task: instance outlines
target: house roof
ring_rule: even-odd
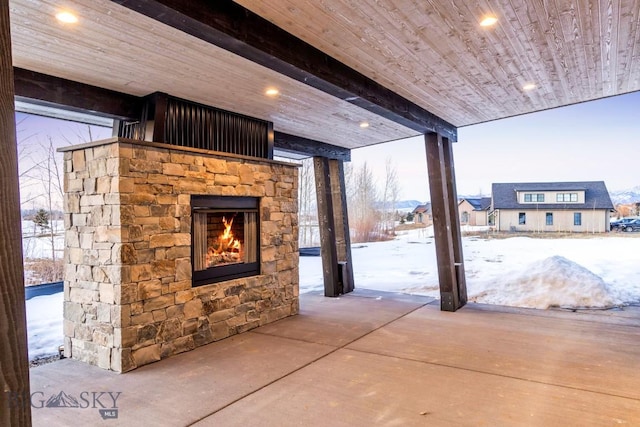
[[[459,127],[640,90],[640,45],[637,0],[621,0],[590,8],[570,1],[543,3],[520,0],[504,2],[420,2],[409,0],[248,1],[187,2],[175,0],[66,0],[63,7],[79,14],[78,25],[61,25],[53,17],[62,5],[58,0],[11,0],[9,6],[14,67],[68,81],[138,97],[158,92],[273,122],[274,130],[352,149],[425,133],[424,117],[433,114],[434,128],[444,125]],[[494,27],[483,28],[478,23],[487,12],[499,18]],[[48,86],[32,82],[35,103]],[[265,88],[272,86],[279,88],[279,97],[264,97]],[[66,93],[57,81],[49,89],[53,97]],[[68,85],[66,100],[85,97]],[[100,114],[100,108],[83,108]],[[370,125],[365,129],[358,126],[362,121]]]
[[[465,198],[460,200],[459,204],[463,202],[465,200],[472,205],[472,206],[475,211],[488,210],[491,204],[491,197],[482,197],[480,198]]]
[[[431,211],[431,203],[425,203],[427,204],[419,205],[411,212],[415,214],[418,213],[427,213]]]
[[[492,198],[490,197],[482,197],[480,200],[480,209],[483,210],[488,210],[491,206]]]
[[[492,183],[492,197],[493,209],[521,209],[524,207],[531,208],[532,204],[522,204],[518,202],[517,196],[517,192],[528,191],[534,192],[553,191],[585,191],[585,203],[541,203],[545,208],[552,209],[613,209],[613,204],[611,200],[607,189],[603,181],[586,181],[582,182],[551,182],[529,183]]]

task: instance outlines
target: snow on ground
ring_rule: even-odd
[[[469,299],[475,302],[537,308],[559,307],[594,308],[611,307],[640,301],[640,265],[637,255],[640,251],[640,237],[596,236],[589,238],[583,237],[555,239],[547,238],[514,237],[503,239],[490,239],[480,236],[463,238],[463,253]],[[355,286],[363,288],[410,293],[438,297],[439,291],[435,244],[430,228],[398,232],[396,240],[353,245],[352,252]],[[323,289],[320,257],[301,257],[300,270],[300,293]]]
[[[560,307],[575,308],[604,308],[640,302],[640,237],[597,236],[556,239],[546,238],[513,237],[502,239],[490,239],[480,236],[463,238],[463,250],[469,300],[474,302],[536,308]],[[409,293],[439,297],[438,277],[434,240],[430,228],[399,232],[396,240],[353,245],[352,252],[355,286],[359,288]],[[27,307],[30,358],[54,354],[63,342],[62,321],[62,293],[33,298],[26,303]],[[300,293],[323,289],[321,257],[300,257]]]
[[[24,258],[52,258],[51,236],[42,236],[43,233],[50,233],[50,229],[42,229],[38,227],[31,221],[22,220],[22,236],[23,252]],[[56,220],[51,222],[55,235],[54,239],[55,249],[59,257],[63,256],[64,246],[64,229],[62,220]]]
[[[61,292],[55,294],[35,297],[26,301],[28,338],[29,358],[31,360],[42,357],[53,355],[58,353],[58,347],[63,344],[63,293]]]

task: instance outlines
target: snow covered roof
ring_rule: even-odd
[[[530,206],[530,204],[524,205],[518,202],[517,192],[528,191],[585,191],[585,203],[544,203],[545,208],[554,209],[613,209],[613,205],[606,187],[604,181],[587,181],[583,182],[552,182],[530,183],[493,183],[492,187],[493,209],[515,209]]]

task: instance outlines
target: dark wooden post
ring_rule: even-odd
[[[343,161],[333,159],[329,161],[333,203],[336,234],[337,257],[338,263],[341,268],[340,275],[342,287],[342,293],[348,293],[354,291],[354,284],[350,237],[346,197],[346,192]]]
[[[465,305],[467,301],[466,277],[464,267],[464,263],[460,225],[459,218],[459,209],[455,173],[452,144],[448,137],[442,137],[445,169],[445,181],[447,185],[450,214],[452,218],[451,227],[451,237],[453,245],[454,263],[456,270],[456,274],[459,303],[459,308]]]
[[[322,259],[325,296],[334,297],[353,291],[354,286],[350,239],[347,212],[343,161],[323,157],[314,157],[314,166],[317,194],[318,216],[321,244],[321,253]]]
[[[440,288],[441,302],[441,311],[455,311],[466,303],[467,296],[461,242],[461,238],[457,204],[457,195],[456,191],[451,142],[437,133],[427,133],[425,137],[429,181],[434,227],[434,231]]]
[[[14,89],[9,17],[9,7],[8,0],[0,0],[0,153],[0,216],[0,413],[0,426],[31,426],[29,373],[22,252],[21,223],[14,104]]]
[[[325,296],[330,297],[336,297],[340,294],[338,275],[337,249],[335,243],[336,239],[334,210],[333,205],[333,199],[331,195],[331,184],[329,163],[329,159],[325,157],[314,157],[314,167],[316,187],[318,215],[318,221],[320,236]]]

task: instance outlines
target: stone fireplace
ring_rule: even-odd
[[[119,372],[123,372],[274,321],[298,313],[298,277],[297,166],[277,161],[121,138],[111,139],[63,149],[65,172],[65,278],[64,313],[65,356]]]

